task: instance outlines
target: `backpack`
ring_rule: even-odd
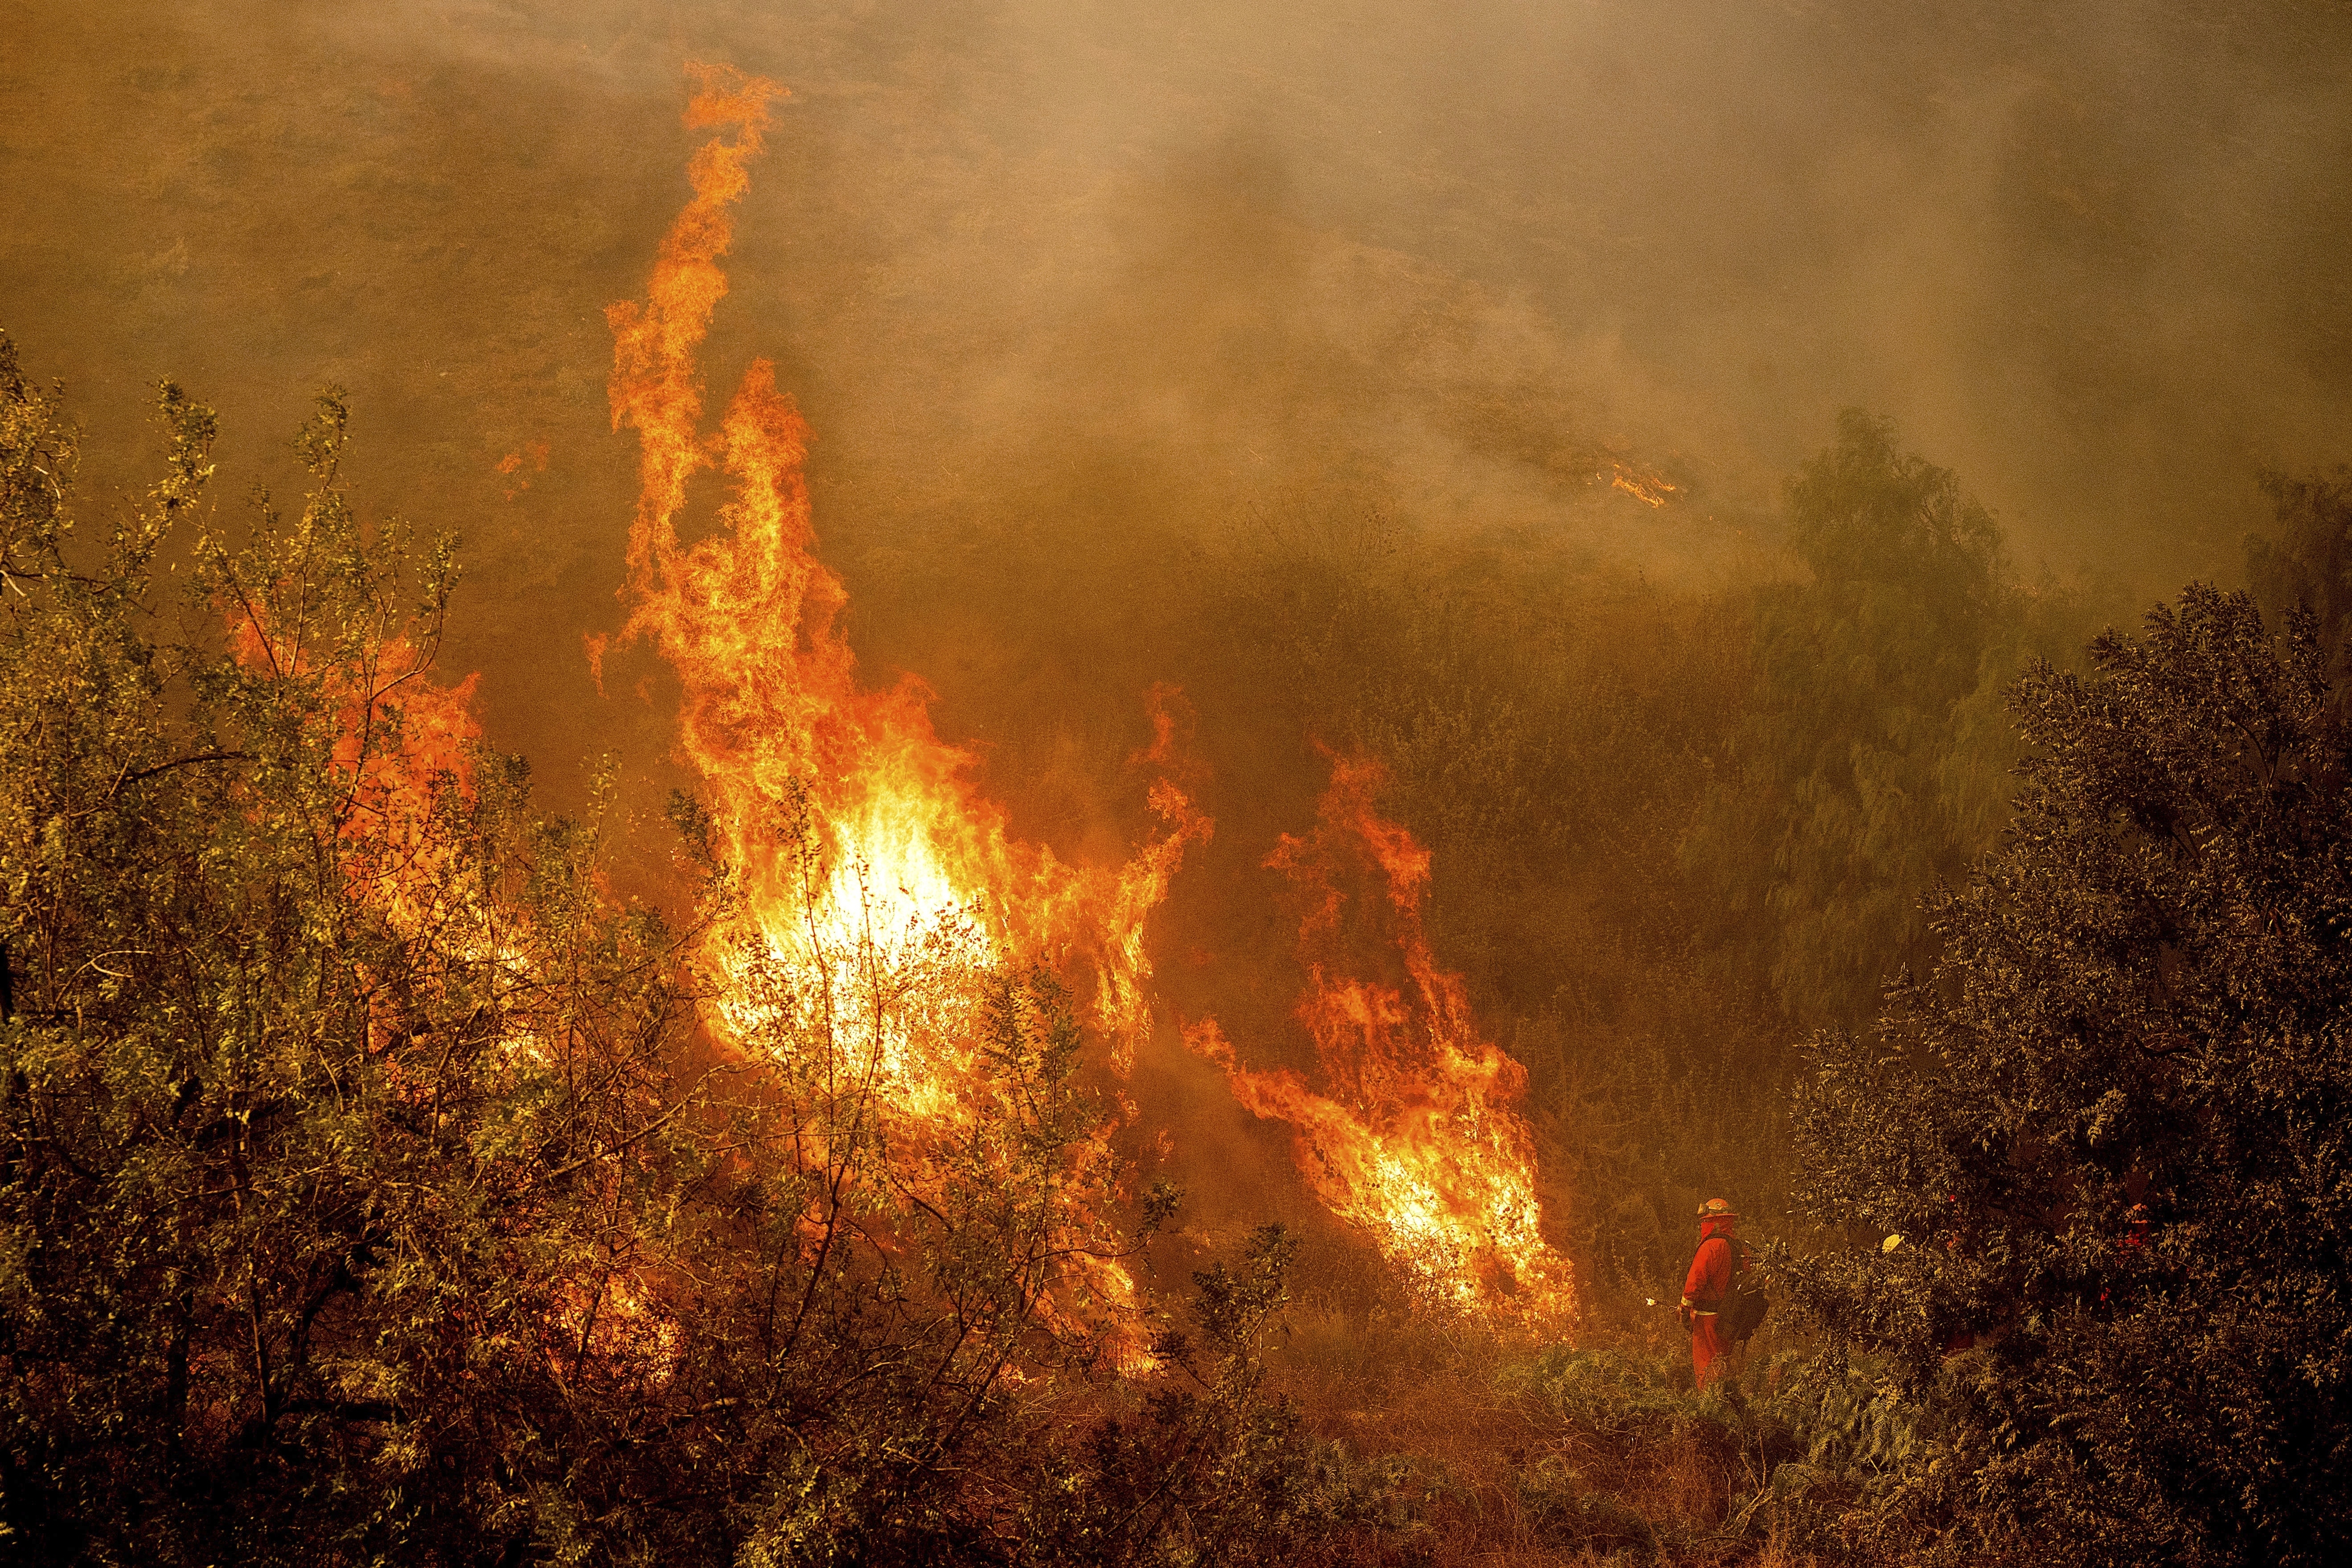
[[[1734,1252],[1734,1267],[1730,1281],[1719,1307],[1718,1331],[1733,1343],[1745,1343],[1753,1334],[1767,1314],[1769,1303],[1761,1286],[1750,1282],[1748,1277],[1752,1253],[1744,1241],[1727,1237]]]

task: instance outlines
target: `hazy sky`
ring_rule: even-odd
[[[635,454],[607,425],[605,303],[635,293],[685,188],[684,61],[728,60],[791,87],[747,202],[710,367],[722,389],[750,354],[772,354],[814,422],[819,526],[856,595],[887,595],[896,563],[942,537],[1104,540],[1224,528],[1288,509],[1373,504],[1429,530],[1518,525],[1664,570],[1705,570],[1766,521],[1779,477],[1828,438],[1840,405],[1882,411],[1999,511],[2022,560],[2116,575],[2149,597],[2198,573],[2234,574],[2242,534],[2263,518],[2256,472],[2352,458],[2352,8],[2341,4],[1451,3],[1131,4],[184,3],[0,0],[0,316],[37,375],[63,377],[90,431],[93,477],[128,473],[143,383],[168,372],[224,410],[226,500],[268,469],[319,381],[352,389],[365,498],[467,535],[476,573],[459,659],[480,668],[494,735],[562,763],[609,732],[656,735],[659,714],[614,717],[589,691],[579,635],[612,624]],[[1655,512],[1605,483],[1613,459],[1663,470],[1683,489]]]

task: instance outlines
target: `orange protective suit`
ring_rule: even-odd
[[[1718,1313],[1731,1288],[1738,1259],[1731,1240],[1736,1222],[1732,1217],[1708,1218],[1701,1224],[1701,1239],[1685,1282],[1682,1304],[1683,1319],[1691,1331],[1694,1370],[1697,1384],[1703,1387],[1724,1369],[1717,1363],[1734,1347],[1718,1336]]]

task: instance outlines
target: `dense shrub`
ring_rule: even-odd
[[[2347,748],[2311,617],[2294,614],[2274,636],[2248,597],[2194,586],[2136,637],[2101,637],[2087,678],[2038,669],[2011,698],[2031,749],[2016,819],[1999,855],[1930,907],[1945,952],[1933,977],[1904,987],[1874,1038],[1825,1038],[1800,1113],[1798,1150],[1811,1212],[1858,1243],[1790,1266],[1798,1297],[1833,1335],[1888,1356],[1906,1394],[1929,1404],[1928,1428],[1872,1540],[1941,1561],[2065,1552],[2085,1563],[2322,1563],[2340,1532],[2323,1506],[2352,1482],[2352,1323],[2341,1242],[2352,1208],[2352,837]]]
[[[968,1029],[972,1115],[957,1137],[917,1152],[879,1117],[871,1053],[845,1053],[808,985],[744,953],[761,1009],[751,1048],[726,1048],[697,1026],[708,947],[604,891],[597,826],[535,818],[522,766],[472,743],[461,698],[431,673],[454,575],[446,544],[415,557],[396,523],[363,528],[338,489],[345,414],[330,395],[298,442],[314,487],[294,519],[260,507],[247,544],[173,536],[201,512],[213,418],[166,387],[167,477],[93,549],[71,539],[71,434],[0,342],[0,1558],[27,1563],[1116,1563],[1277,1557],[1380,1521],[1378,1487],[1333,1486],[1292,1413],[1260,1392],[1257,1345],[1283,1302],[1288,1243],[1265,1234],[1234,1271],[1202,1273],[1197,1341],[1163,1333],[1150,1366],[1114,1377],[1103,1324],[1052,1295],[1066,1260],[1117,1251],[1171,1210],[1170,1194],[1122,1210],[1090,1133],[1102,1117],[1078,1079],[1079,1030],[1056,977],[983,955],[929,977],[971,1004],[933,1012],[893,990],[875,1027]],[[677,816],[704,884],[695,922],[731,919],[731,879],[688,802]],[[187,636],[157,637],[157,560],[185,543]],[[830,956],[881,998],[870,941]],[[815,854],[813,836],[776,823],[783,853]],[[926,1190],[908,1189],[902,1163],[919,1152]]]

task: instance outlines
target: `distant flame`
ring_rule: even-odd
[[[1268,864],[1287,873],[1310,900],[1300,936],[1311,982],[1295,1014],[1316,1042],[1324,1091],[1292,1070],[1246,1068],[1213,1019],[1189,1026],[1186,1043],[1223,1068],[1236,1098],[1256,1115],[1293,1124],[1297,1167],[1333,1215],[1366,1231],[1380,1250],[1441,1303],[1492,1321],[1563,1329],[1577,1313],[1570,1267],[1539,1235],[1532,1134],[1512,1106],[1525,1089],[1525,1068],[1479,1035],[1459,976],[1435,966],[1420,916],[1432,858],[1403,826],[1381,817],[1372,802],[1385,776],[1370,760],[1339,758],[1319,808],[1320,825],[1304,839],[1286,836]],[[1403,969],[1402,986],[1349,977],[1339,936],[1349,914],[1383,929]],[[1350,871],[1377,879],[1381,896],[1371,908],[1350,909],[1340,882]]]
[[[1678,488],[1657,472],[1632,468],[1621,462],[1611,464],[1612,488],[1628,494],[1654,508],[1663,508],[1678,491]]]
[[[909,676],[887,689],[861,689],[838,618],[847,598],[841,582],[817,557],[803,470],[808,429],[764,358],[750,364],[715,434],[704,436],[698,353],[728,283],[718,264],[731,241],[730,205],[744,193],[778,86],[721,68],[695,68],[702,87],[686,115],[688,125],[733,131],[703,145],[689,165],[695,196],[664,238],[645,303],[618,302],[607,313],[617,344],[610,392],[615,426],[635,428],[641,442],[641,492],[628,543],[625,639],[649,639],[681,680],[679,749],[707,784],[721,858],[739,879],[756,955],[838,998],[842,1038],[873,1042],[887,1110],[909,1138],[950,1136],[977,1111],[977,993],[959,980],[999,961],[1043,962],[1092,974],[1092,1016],[1122,1070],[1150,1021],[1143,928],[1188,845],[1210,829],[1171,782],[1150,791],[1166,831],[1118,870],[1070,867],[1008,835],[1002,811],[972,786],[973,757],[934,735],[924,686]],[[714,943],[711,957],[730,983],[718,1012],[738,1039],[752,1038],[767,998],[740,944]],[[715,465],[730,481],[719,531],[688,547],[676,530],[692,475]],[[794,879],[805,864],[784,826],[805,819],[826,879],[813,899]],[[1118,1265],[1102,1264],[1088,1289],[1115,1306],[1133,1294]],[[853,958],[895,976],[887,1007],[848,971]],[[916,1027],[908,1022],[907,994],[943,984]]]

